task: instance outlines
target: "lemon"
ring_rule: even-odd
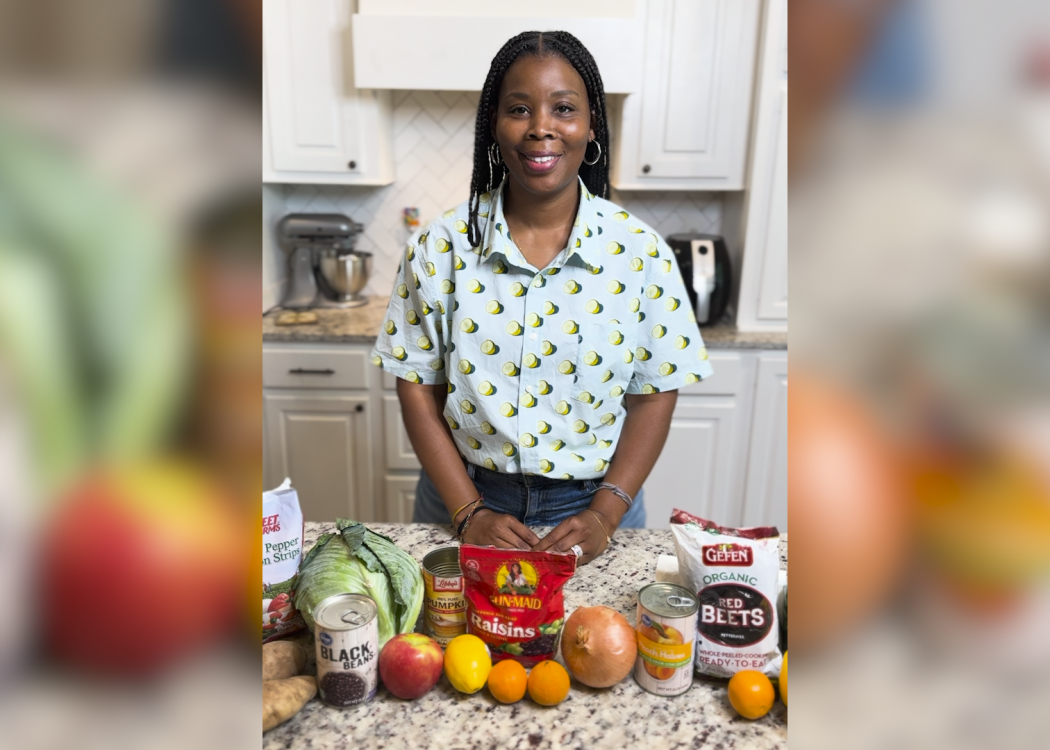
[[[538,275],[534,277],[531,285],[534,287],[539,288],[544,286],[546,282],[542,275]]]
[[[518,452],[516,448],[513,444],[509,442],[505,442],[502,447],[502,450],[505,456],[512,457]]]
[[[453,431],[459,429],[459,426],[455,419],[450,416],[446,416],[445,418],[449,426]]]
[[[406,314],[406,318],[409,324],[416,325],[419,323],[419,319],[418,315],[415,310],[409,310]]]
[[[480,448],[480,442],[472,436],[468,436],[467,440],[467,444],[468,444],[470,448],[476,450]]]
[[[489,340],[485,340],[481,346],[481,350],[483,354],[490,355],[494,354],[496,351],[496,346],[493,341]]]
[[[659,257],[659,251],[657,245],[655,241],[651,241],[645,245],[645,249],[647,253],[650,257]]]
[[[483,288],[479,280],[475,279],[471,279],[468,283],[467,288],[469,292],[473,293],[477,293],[481,292]]]
[[[454,268],[457,270],[462,270],[465,268],[465,264],[463,260],[460,256],[456,255],[454,258]]]
[[[479,384],[478,389],[479,393],[483,395],[492,395],[495,390],[491,383],[486,380]]]
[[[418,374],[414,371],[410,371],[406,374],[405,379],[416,384],[420,384],[422,381]]]
[[[497,470],[494,461],[490,458],[486,458],[483,463],[484,467],[490,470]]]
[[[701,379],[694,373],[687,373],[684,379],[685,384],[691,384],[699,381]]]
[[[604,383],[608,382],[613,376],[613,372],[611,370],[607,370],[603,375],[600,382]]]
[[[474,413],[476,409],[475,405],[468,400],[465,399],[461,401],[461,408],[464,413],[470,414]]]
[[[457,220],[454,224],[454,228],[457,232],[466,234],[468,229],[466,222],[462,220]]]
[[[510,287],[510,291],[513,296],[518,297],[523,296],[525,287],[519,282],[514,282]]]
[[[397,288],[396,293],[397,291],[398,296],[404,299],[408,298],[408,288],[406,284],[400,284]]]
[[[491,314],[498,314],[503,311],[503,307],[498,301],[494,300],[490,300],[485,307],[485,311]]]
[[[515,336],[521,335],[523,331],[523,328],[519,322],[515,321],[511,321],[505,328],[506,332],[510,335]]]
[[[655,338],[661,338],[666,334],[667,330],[665,326],[661,325],[655,325],[652,330],[652,336]]]
[[[378,367],[382,367],[382,358],[378,355],[374,355],[371,360],[372,364]]]
[[[608,460],[602,459],[597,459],[594,466],[594,471],[599,472],[604,471],[609,464]]]
[[[445,253],[449,251],[450,247],[450,243],[443,238],[438,238],[434,244],[435,250],[440,253]],[[463,223],[461,221],[456,223]]]
[[[468,317],[461,322],[460,327],[461,331],[467,333],[471,333],[477,330],[477,327],[473,320]]]
[[[608,449],[612,447],[612,441],[606,440],[600,440],[599,443],[599,448],[605,450],[603,449]]]
[[[630,349],[626,349],[624,353],[623,361],[628,364],[634,361],[634,353]]]
[[[657,388],[651,384],[643,384],[641,391],[644,394],[651,394],[659,392]]]
[[[549,446],[552,451],[558,451],[565,445],[564,441],[560,440],[561,439],[557,439],[552,441]]]
[[[499,412],[502,416],[507,417],[514,416],[517,412],[516,407],[509,402],[505,402],[499,407]]]
[[[677,310],[680,304],[680,300],[671,296],[665,303],[665,309],[668,311],[672,311]]]
[[[534,396],[530,393],[523,393],[519,399],[519,403],[523,406],[527,408],[535,406],[536,400]]]
[[[590,272],[594,275],[599,275],[604,271],[604,267],[600,265],[590,267]]]
[[[575,294],[579,292],[581,288],[579,284],[572,280],[565,282],[563,287],[563,291],[568,294]]]
[[[547,355],[551,355],[556,351],[556,347],[549,341],[546,340],[542,342],[541,350],[542,354]]]
[[[397,330],[395,323],[391,320],[388,320],[385,325],[385,330],[387,334],[394,334]]]
[[[703,360],[708,360],[708,355],[707,351],[705,347],[701,347],[698,353],[698,359]]]
[[[615,416],[611,413],[607,413],[601,416],[600,421],[604,426],[609,426],[615,423]]]
[[[591,299],[586,303],[585,308],[587,312],[592,314],[596,314],[602,311],[603,307],[597,300]]]
[[[570,455],[572,459],[578,462],[582,462],[585,461],[584,457],[574,453],[571,453]]]
[[[608,244],[606,248],[607,252],[611,254],[616,255],[620,254],[624,252],[624,246],[616,241],[613,241]]]
[[[548,269],[546,273],[551,276],[556,275],[560,272],[560,268],[555,267],[553,268]]]
[[[648,286],[645,291],[645,295],[650,299],[656,299],[660,297],[663,293],[661,288],[654,284]]]
[[[407,248],[407,252],[406,256],[408,261],[412,261],[414,259],[415,255],[414,247],[410,245]]]
[[[544,380],[540,380],[538,384],[540,395],[546,395],[552,392],[552,386],[548,382]]]
[[[588,445],[594,445],[597,441],[597,436],[593,433],[589,436],[588,441],[587,440]]]
[[[533,328],[541,326],[542,320],[539,315],[533,312],[528,314],[525,319],[526,324]]]
[[[424,350],[430,350],[432,347],[432,343],[428,336],[423,335],[417,339],[417,346]]]
[[[567,401],[561,400],[556,404],[555,409],[556,413],[561,415],[565,415],[570,412],[571,408]]]
[[[632,298],[628,305],[629,309],[632,313],[637,313],[640,308],[640,300],[637,298]]]
[[[503,274],[507,273],[507,267],[505,263],[501,260],[497,260],[493,266],[493,272],[497,274]]]
[[[546,434],[550,432],[551,428],[550,424],[542,420],[537,422],[537,427],[539,434]]]
[[[400,346],[396,346],[392,349],[391,353],[394,358],[400,361],[406,359],[406,352],[404,348]]]
[[[624,336],[619,330],[611,332],[608,337],[609,343],[613,345],[617,345],[621,344],[624,340]]]
[[[587,431],[588,427],[587,423],[582,420],[575,420],[572,425],[572,431],[579,433],[583,433]]]
[[[430,363],[430,367],[435,370],[440,370],[444,369],[444,362],[442,358],[437,358]]]
[[[519,442],[521,446],[526,447],[532,447],[536,445],[536,439],[533,435],[529,433],[524,433],[520,438]]]
[[[433,277],[436,273],[436,266],[432,262],[428,262],[425,267],[427,275]]]
[[[466,374],[470,374],[474,369],[472,365],[469,361],[464,359],[459,361],[458,365],[458,369],[461,373]]]
[[[598,364],[601,360],[598,354],[594,351],[590,351],[585,354],[584,359],[584,363],[589,366],[593,366]]]
[[[674,347],[680,350],[684,349],[688,346],[689,342],[688,338],[680,335],[675,338],[674,343]]]
[[[648,350],[643,347],[639,347],[635,353],[637,358],[641,361],[646,361],[651,358],[651,354]]]
[[[553,470],[554,464],[546,459],[542,459],[539,466],[542,473],[548,473]]]
[[[644,269],[644,262],[641,258],[635,257],[630,262],[629,267],[631,271],[638,272]]]
[[[585,391],[581,393],[575,398],[580,401],[586,403],[591,403],[593,400],[593,396],[588,392]]]
[[[578,332],[578,326],[575,321],[569,320],[562,324],[562,331],[567,334],[573,334]]]
[[[574,364],[568,360],[564,360],[559,364],[558,368],[558,372],[565,375],[574,373],[576,369]]]
[[[661,269],[663,273],[669,273],[672,269],[673,266],[671,260],[667,259],[661,261]]]
[[[785,652],[779,679],[780,694],[783,702],[787,707],[788,703],[788,652]]]
[[[495,428],[487,421],[483,421],[480,428],[485,434],[492,435],[496,432]]]
[[[625,286],[617,280],[614,280],[609,283],[607,287],[608,291],[612,294],[620,294],[625,290]]]
[[[604,400],[599,399],[599,400],[595,402],[592,406],[592,409],[596,409],[600,407],[602,405],[603,401]]]
[[[447,294],[452,293],[455,289],[455,284],[449,280],[443,280],[441,286],[441,292]]]
[[[558,309],[556,305],[552,302],[549,301],[544,304],[543,310],[546,315],[554,315]]]
[[[539,358],[534,354],[530,353],[525,355],[523,362],[525,366],[530,368],[534,368],[538,367],[539,363]]]
[[[624,394],[624,388],[620,386],[614,386],[610,391],[610,397],[616,398]]]
[[[501,370],[503,374],[509,377],[514,377],[518,375],[520,371],[518,366],[512,362],[507,362],[502,366]]]
[[[492,667],[491,656],[485,643],[475,635],[464,634],[456,637],[446,647],[444,658],[445,673],[453,687],[462,693],[471,694],[480,691],[485,685]]]
[[[667,376],[671,374],[676,371],[677,367],[673,363],[663,362],[659,368],[659,372],[661,376]]]
[[[428,315],[433,311],[424,300],[422,303],[422,312],[424,316]],[[441,323],[438,320],[437,323]]]

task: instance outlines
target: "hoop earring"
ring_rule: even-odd
[[[584,163],[588,165],[594,165],[598,163],[602,156],[602,152],[600,144],[596,141],[597,140],[593,141],[596,145],[598,149],[598,153],[593,161],[588,161],[584,157]]]

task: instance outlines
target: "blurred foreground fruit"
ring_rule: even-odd
[[[780,693],[781,699],[786,707],[788,704],[788,652],[785,652],[779,679]]]
[[[444,657],[444,668],[450,682],[459,692],[470,694],[477,692],[484,687],[492,667],[491,657],[485,643],[475,635],[464,634],[454,638],[446,647]]]
[[[805,648],[819,645],[853,627],[883,602],[899,579],[913,535],[902,467],[892,445],[859,397],[835,384],[792,369],[789,393],[789,435],[788,496],[791,531],[792,614],[790,636],[792,645]]]
[[[526,669],[518,662],[511,659],[506,659],[496,664],[492,669],[488,678],[488,684],[489,690],[493,697],[501,703],[508,704],[514,703],[522,699],[526,693],[528,676]]]
[[[443,668],[443,654],[440,646],[437,642],[425,635],[417,633],[396,634],[383,647],[379,657],[378,668],[383,683],[391,694],[404,700],[414,700],[423,696],[440,680]]]
[[[244,588],[251,538],[219,488],[201,471],[185,463],[160,462],[100,472],[83,480],[55,507],[44,536],[37,542],[44,655],[59,665],[94,674],[146,677],[205,647],[232,630],[239,621],[244,608]]]
[[[570,687],[570,679],[568,673],[562,665],[552,660],[545,660],[535,665],[530,672],[527,683],[529,695],[536,703],[546,706],[554,706],[561,702],[567,697]]]
[[[762,673],[755,670],[745,670],[736,673],[730,680],[728,686],[728,697],[734,709],[743,717],[749,719],[757,719],[767,714],[772,707],[775,699],[775,692],[769,679]]]

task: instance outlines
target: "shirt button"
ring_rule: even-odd
[[[536,340],[537,338],[537,334],[533,333],[529,335],[530,340]]]
[[[531,385],[527,385],[525,388],[526,392],[532,393],[532,387]]]

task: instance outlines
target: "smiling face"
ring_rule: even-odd
[[[588,144],[595,137],[585,83],[573,66],[560,56],[552,55],[541,57],[526,55],[519,58],[507,71],[503,79],[493,119],[493,134],[510,175],[512,192],[520,189],[537,196],[557,196],[568,190],[575,191],[578,172]]]

